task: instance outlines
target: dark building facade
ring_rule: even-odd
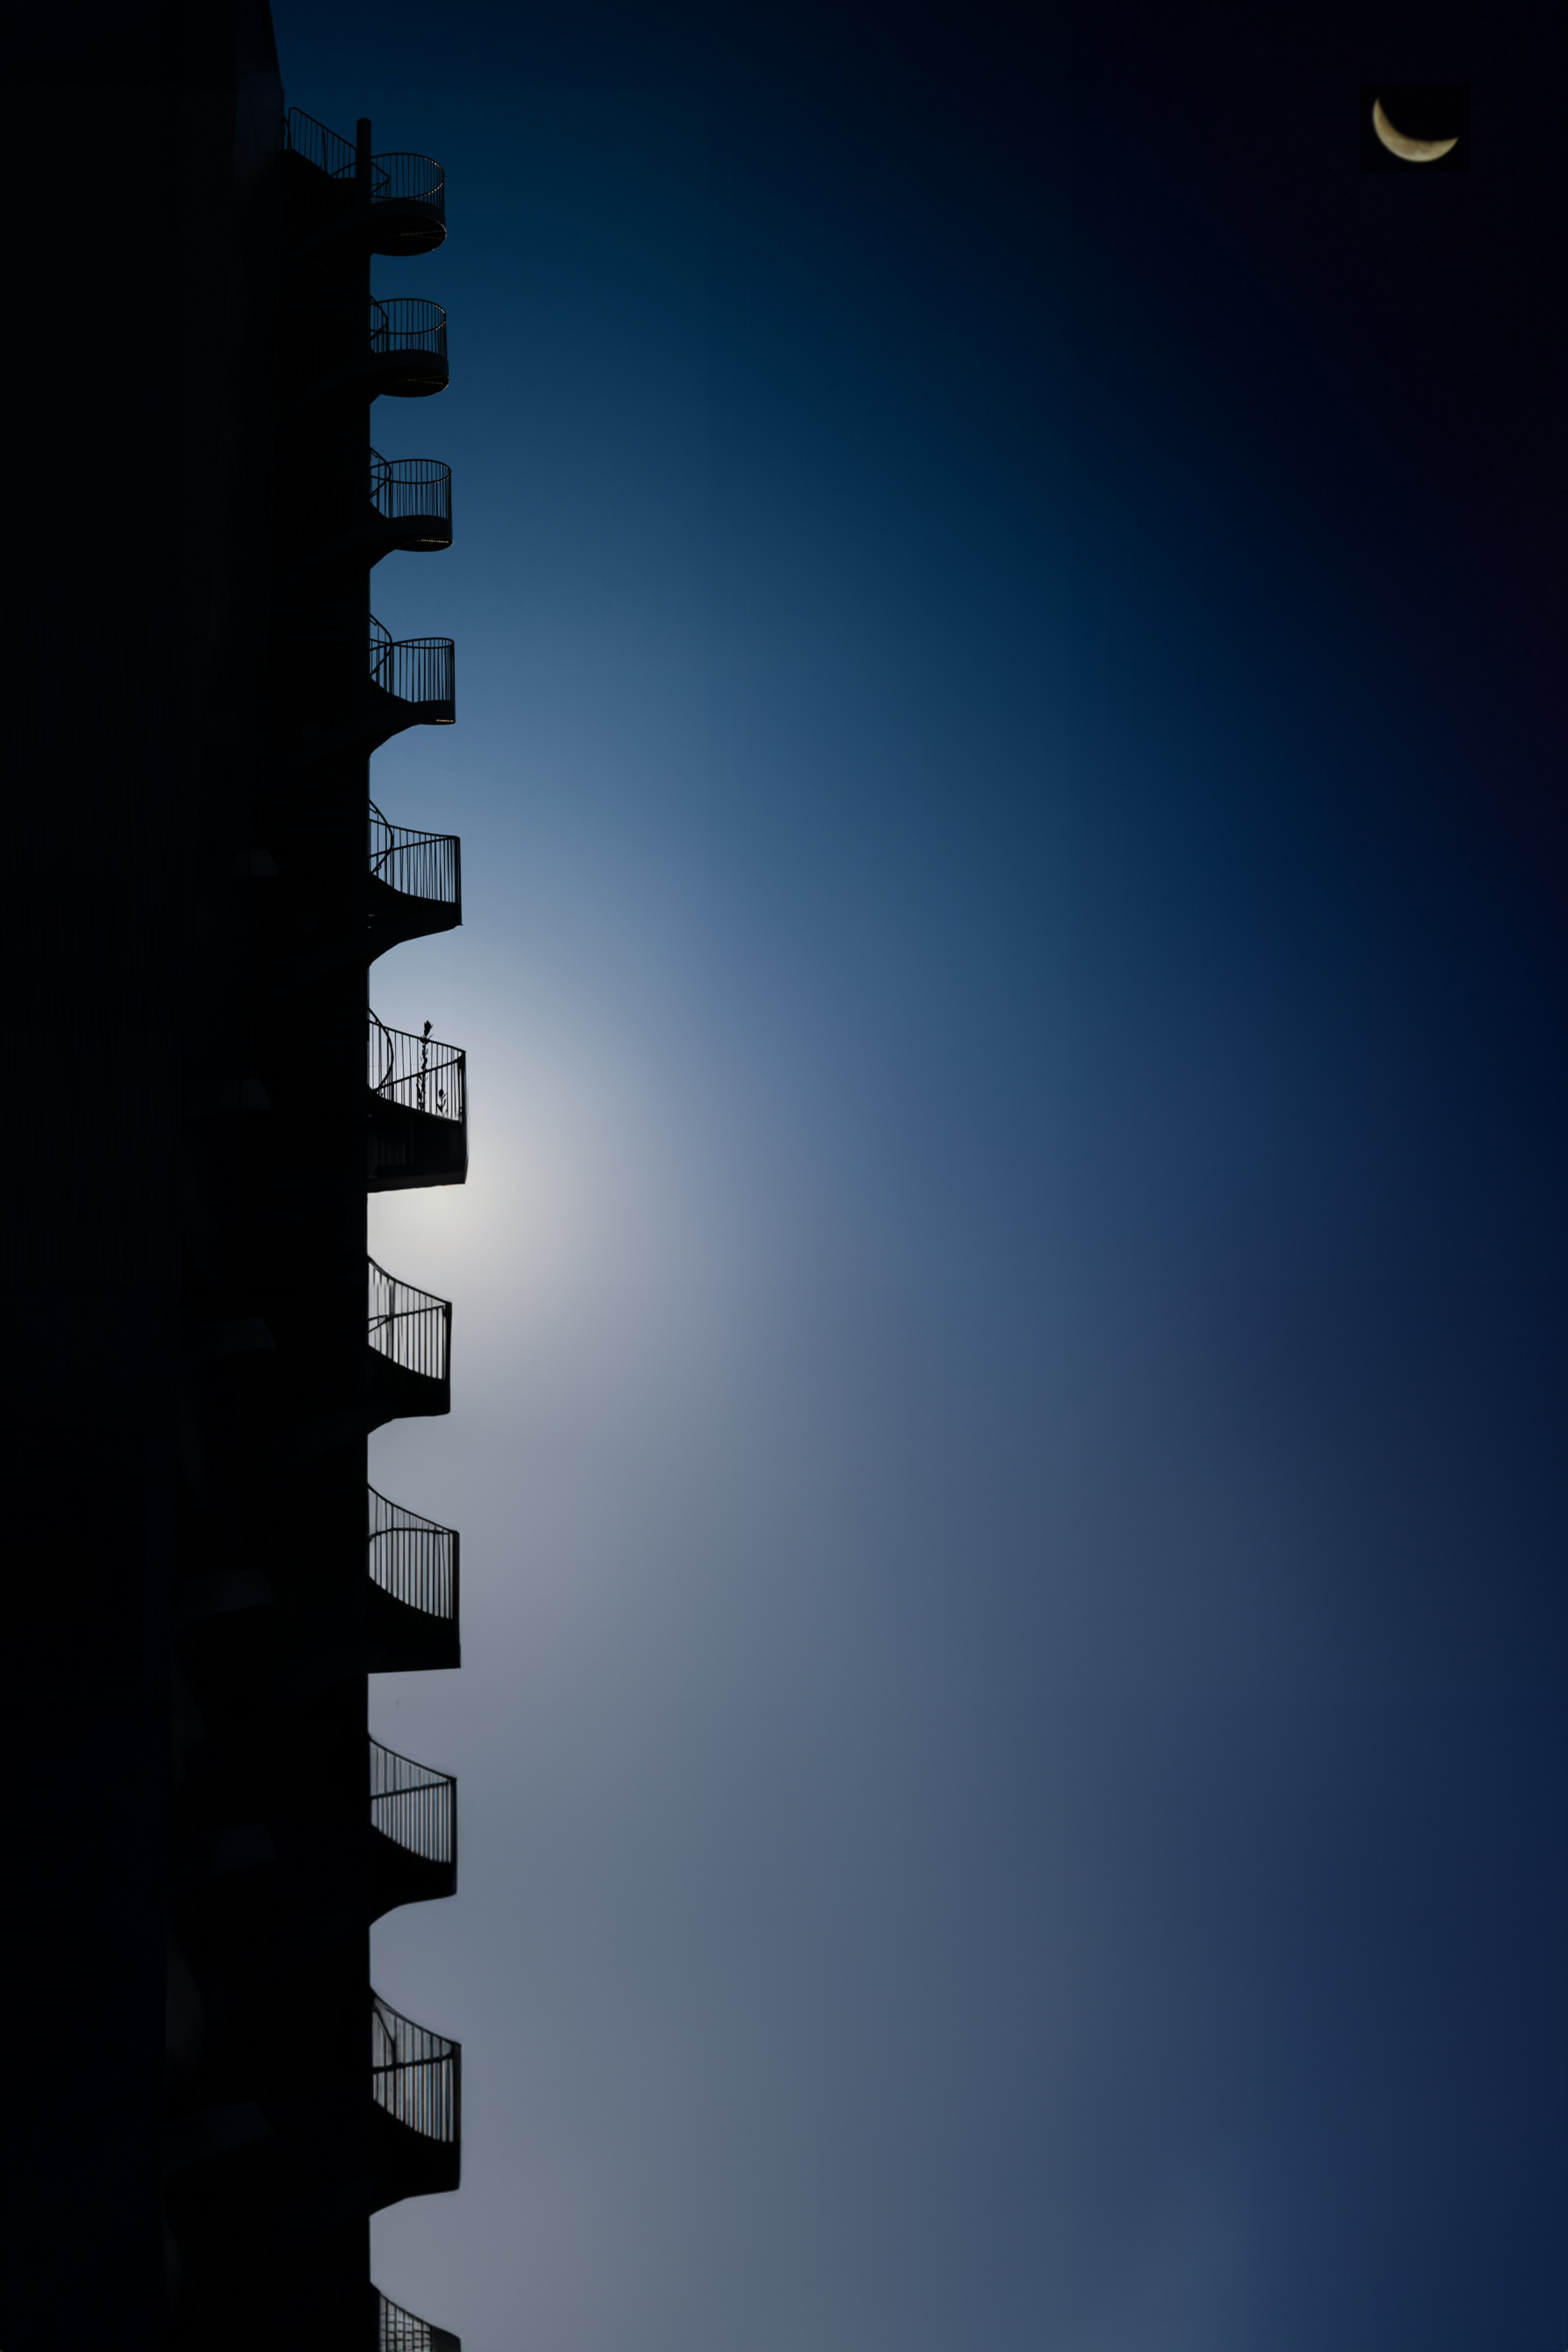
[[[6,1365],[16,1598],[6,1631],[6,1723],[33,1784],[14,1859],[7,2000],[16,2053],[1,2342],[12,2352],[88,2346],[442,2347],[457,2338],[385,2302],[369,2278],[371,2214],[459,2183],[461,2052],[431,2024],[401,2016],[372,1982],[372,1921],[457,1886],[456,1783],[370,1737],[368,1675],[459,1664],[458,1535],[367,1484],[367,1435],[392,1419],[450,1410],[452,1307],[368,1257],[367,1192],[463,1181],[467,1168],[466,1066],[459,1049],[387,1029],[367,1007],[376,958],[461,921],[459,844],[371,801],[372,756],[398,730],[455,719],[452,643],[395,639],[370,610],[375,568],[451,544],[449,470],[398,452],[447,378],[446,314],[432,299],[374,298],[374,257],[432,253],[446,236],[443,167],[286,111],[265,0],[91,13],[26,35],[15,89],[31,170],[66,123],[79,158],[41,219],[25,275],[44,366],[24,394],[33,461],[19,499],[28,573],[16,622],[30,687],[20,746],[12,1003],[66,1085],[37,1157],[10,1171],[5,1302],[26,1343]],[[102,528],[108,478],[139,482],[137,515]]]

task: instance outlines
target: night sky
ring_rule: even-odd
[[[1568,1714],[1563,546],[1568,545],[1568,25],[1535,4],[1346,11],[1287,0],[1137,7],[605,6],[279,0],[275,18],[289,102],[447,166],[449,243],[375,279],[449,305],[452,390],[372,411],[376,447],[454,466],[455,549],[379,567],[372,603],[393,632],[456,637],[459,723],[378,752],[372,791],[392,819],[463,835],[466,927],[373,969],[377,1012],[469,1049],[472,1171],[466,1191],[373,1200],[374,1255],[455,1303],[453,1416],[375,1435],[375,1485],[463,1532],[465,1669],[372,1685],[379,1736],[461,1776],[462,1893],[376,1927],[379,1990],[465,2045],[465,2187],[376,2221],[377,2283],[488,2352],[1562,2352],[1568,2318]],[[1363,89],[1383,75],[1466,93],[1465,168],[1363,170]]]

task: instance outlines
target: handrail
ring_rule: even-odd
[[[367,1255],[368,1292],[368,1338],[370,1348],[401,1368],[439,1381],[448,1378],[452,1304],[397,1279]]]
[[[376,2352],[461,2352],[459,2338],[394,2304],[378,2290],[378,2326]]]
[[[455,1866],[457,1858],[457,1782],[454,1776],[441,1773],[387,1748],[370,1738],[370,1811],[372,1825],[401,1847],[425,1860]]]
[[[407,202],[422,204],[445,217],[445,181],[443,166],[434,159],[405,152],[392,151],[370,157],[370,203]],[[333,180],[353,182],[356,176],[357,158],[355,144],[296,108],[289,109],[285,124],[285,146]]]
[[[285,118],[285,147],[331,177],[353,177],[357,153],[353,142],[334,132],[299,108],[289,108]]]
[[[425,298],[409,297],[379,299],[371,298],[370,345],[373,354],[379,356],[420,350],[446,361],[447,356],[447,315],[444,306]]]
[[[460,2044],[404,2018],[373,1990],[371,1997],[371,2064],[373,2098],[389,2116],[422,2136],[449,2145],[458,2139],[460,2085]]]
[[[451,468],[445,462],[421,458],[386,459],[373,448],[370,454],[370,501],[374,509],[384,520],[396,521],[406,518],[434,516],[449,525],[451,518]]]
[[[391,824],[374,802],[369,803],[368,860],[371,877],[406,896],[461,907],[460,837]]]
[[[368,1014],[368,1085],[378,1096],[426,1114],[462,1124],[465,1114],[466,1052],[430,1038],[428,1022],[423,1036],[387,1028],[371,1010]]]
[[[423,1517],[392,1502],[368,1485],[367,1571],[373,1582],[396,1601],[439,1620],[455,1622],[458,1614],[460,1540],[457,1531]]]
[[[371,680],[388,695],[414,705],[455,706],[455,647],[453,639],[435,636],[396,640],[373,614],[370,620],[369,661]],[[431,723],[452,723],[444,719]]]
[[[372,156],[372,203],[405,202],[426,205],[445,218],[445,178],[443,166],[435,159],[405,151],[387,151]]]

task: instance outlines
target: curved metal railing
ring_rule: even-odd
[[[371,450],[370,495],[372,506],[384,519],[394,521],[414,517],[437,517],[449,527],[451,519],[451,468],[447,463],[423,458],[387,459]]]
[[[443,306],[426,299],[407,297],[381,299],[372,297],[370,310],[370,349],[377,358],[417,351],[447,361],[447,313]]]
[[[374,155],[371,160],[371,204],[395,202],[416,203],[433,209],[445,221],[445,181],[443,166],[435,159],[404,151],[390,151]]]
[[[420,2318],[394,2304],[378,2290],[378,2326],[376,2352],[462,2352],[459,2337]]]
[[[448,1378],[452,1309],[450,1303],[395,1278],[368,1256],[368,1338],[371,1348],[399,1367],[438,1381]]]
[[[423,1035],[389,1029],[371,1010],[368,1016],[368,1085],[382,1098],[461,1125],[465,1117],[466,1052],[431,1038],[427,1023]]]
[[[369,1578],[391,1597],[430,1616],[447,1621],[456,1620],[458,1601],[459,1539],[458,1531],[432,1522],[390,1501],[367,1484],[368,1519],[367,1560]]]
[[[397,699],[416,705],[436,705],[449,709],[455,705],[455,645],[450,638],[425,637],[395,641],[373,614],[370,621],[369,666],[372,682]],[[452,723],[450,719],[439,719],[429,723]]]
[[[459,2137],[460,2045],[403,2017],[373,1991],[371,2030],[372,2095],[376,2104],[401,2124],[430,2139],[452,2145]]]
[[[391,824],[373,802],[369,803],[368,859],[371,877],[406,896],[454,906],[461,904],[460,837]]]
[[[370,158],[370,203],[412,202],[429,206],[444,219],[445,182],[443,167],[432,158],[393,151]],[[356,172],[356,152],[353,142],[327,128],[299,109],[290,108],[285,122],[285,146],[333,180],[353,182]]]
[[[384,1747],[372,1737],[370,1740],[370,1811],[372,1825],[407,1852],[427,1861],[455,1865],[457,1857],[457,1782],[455,1777],[436,1771]]]
[[[368,478],[356,468],[339,466],[287,470],[278,477],[275,512],[284,540],[300,546],[331,547],[334,541],[358,544],[364,537],[368,513],[393,526],[413,524],[423,527],[404,543],[433,549],[451,544],[451,468],[444,462],[423,458],[387,459],[371,451]]]

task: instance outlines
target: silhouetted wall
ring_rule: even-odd
[[[162,2191],[166,2025],[166,1826],[174,1719],[168,1634],[181,1352],[182,1026],[193,1015],[187,1080],[222,1068],[241,974],[220,876],[245,835],[243,765],[213,755],[246,732],[242,541],[230,494],[262,431],[266,385],[243,364],[267,301],[267,240],[259,224],[282,101],[265,0],[167,5],[116,3],[28,12],[8,33],[8,123],[15,182],[8,288],[22,362],[11,370],[15,724],[9,802],[8,1014],[25,1062],[26,1146],[7,1155],[4,1267],[11,1584],[5,1669],[8,1750],[20,1775],[8,1869],[6,2256],[0,2336],[9,2352],[152,2346],[163,2334],[166,2283]],[[191,2021],[177,1981],[170,2017],[176,2043]]]

